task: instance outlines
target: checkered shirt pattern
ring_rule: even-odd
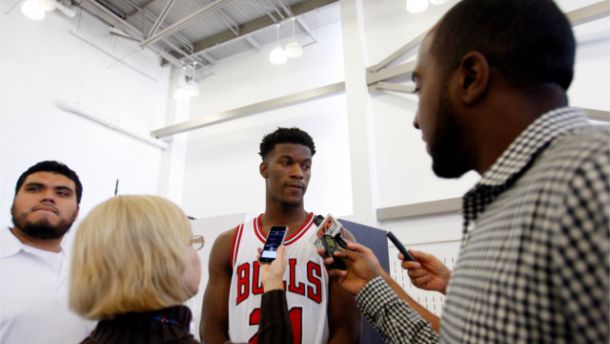
[[[449,285],[442,318],[440,341],[449,343],[608,343],[609,339],[610,205],[610,129],[606,126],[591,126],[583,112],[573,108],[561,108],[542,115],[519,135],[482,178],[463,198],[464,233],[459,256]],[[436,340],[431,334],[423,341],[422,332],[430,332],[429,326],[418,326],[417,317],[403,302],[399,305],[386,293],[391,293],[383,281],[376,280],[366,285],[357,299],[358,304],[372,324],[385,334],[387,342],[432,342]],[[387,328],[392,326],[402,327],[401,331]],[[372,300],[362,301],[364,294]]]

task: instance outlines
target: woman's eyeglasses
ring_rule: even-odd
[[[193,235],[191,239],[190,240],[190,244],[192,248],[198,251],[199,250],[203,248],[205,241],[203,236],[201,235]]]

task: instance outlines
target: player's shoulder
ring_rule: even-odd
[[[224,251],[224,250],[228,249],[231,244],[232,246],[234,236],[238,229],[241,225],[238,225],[234,227],[219,234],[214,243],[214,247],[218,247],[219,249]]]

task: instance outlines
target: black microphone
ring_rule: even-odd
[[[315,225],[319,227],[322,222],[324,219],[325,218],[321,215],[317,215],[315,216],[313,221]]]

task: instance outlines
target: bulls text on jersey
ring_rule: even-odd
[[[322,300],[322,267],[318,263],[311,261],[307,261],[306,266],[306,280],[298,280],[298,274],[295,273],[297,264],[297,259],[292,258],[288,260],[288,280],[284,282],[284,288],[286,292],[301,295],[319,304]],[[241,263],[236,269],[237,283],[237,293],[235,303],[237,306],[251,295],[258,295],[263,293],[263,288],[259,278],[260,274],[260,264],[258,261]]]

